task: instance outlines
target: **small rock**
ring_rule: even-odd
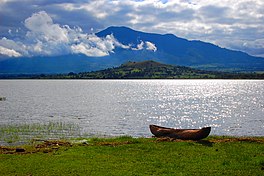
[[[25,149],[21,148],[16,148],[16,152],[25,152]]]
[[[60,148],[58,146],[54,146],[53,148],[52,146],[52,149],[57,150]]]
[[[44,153],[47,153],[52,152],[52,149],[50,148],[45,148],[41,151]]]
[[[87,145],[88,144],[88,140],[84,139],[82,140],[75,140],[71,141],[71,143],[76,144],[83,144]]]

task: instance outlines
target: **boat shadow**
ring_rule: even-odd
[[[162,137],[158,138],[154,136],[152,136],[152,138],[156,138],[158,142],[182,142],[197,143],[207,147],[213,147],[214,142],[212,142],[208,140],[184,140],[172,138],[166,137]]]
[[[198,143],[204,146],[210,147],[214,147],[213,146],[214,143],[209,141],[210,140],[199,140],[195,142]]]

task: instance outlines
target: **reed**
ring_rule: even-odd
[[[60,139],[76,137],[80,136],[80,133],[79,126],[76,124],[60,122],[49,122],[42,124],[38,123],[30,124],[16,124],[0,125],[0,145],[15,145],[18,143],[27,143],[36,138],[45,140],[48,139]]]

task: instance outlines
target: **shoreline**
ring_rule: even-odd
[[[25,147],[33,146],[37,144],[45,143],[49,144],[50,142],[53,146],[54,142],[56,145],[58,144],[63,146],[65,142],[66,143],[72,146],[82,144],[88,145],[92,144],[93,146],[93,143],[89,143],[89,141],[118,141],[118,140],[123,138],[131,140],[154,140],[158,142],[178,142],[199,143],[216,143],[237,142],[242,142],[263,143],[264,145],[264,136],[229,136],[211,135],[206,138],[199,140],[185,140],[173,138],[165,137],[156,137],[152,136],[148,137],[136,137],[124,135],[125,136],[115,136],[99,137],[93,136],[95,137],[88,137],[68,138],[64,138],[60,139],[56,138],[52,139],[48,139],[32,138],[29,142],[19,145],[1,145],[0,143],[0,147],[7,148],[13,148],[26,146]]]

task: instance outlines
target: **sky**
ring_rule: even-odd
[[[97,56],[97,57],[109,55],[117,47],[138,50],[144,48],[151,50],[156,51],[155,44],[148,41],[143,41],[137,45],[137,48],[132,48],[123,44],[115,39],[113,35],[106,36],[105,38],[100,38],[93,34],[110,26],[126,26],[136,30],[153,33],[159,33],[161,34],[170,33],[189,40],[199,40],[212,43],[230,49],[244,51],[251,55],[264,57],[264,0],[146,0],[0,0],[0,56],[14,57],[51,56],[72,53],[80,53],[90,56]]]

